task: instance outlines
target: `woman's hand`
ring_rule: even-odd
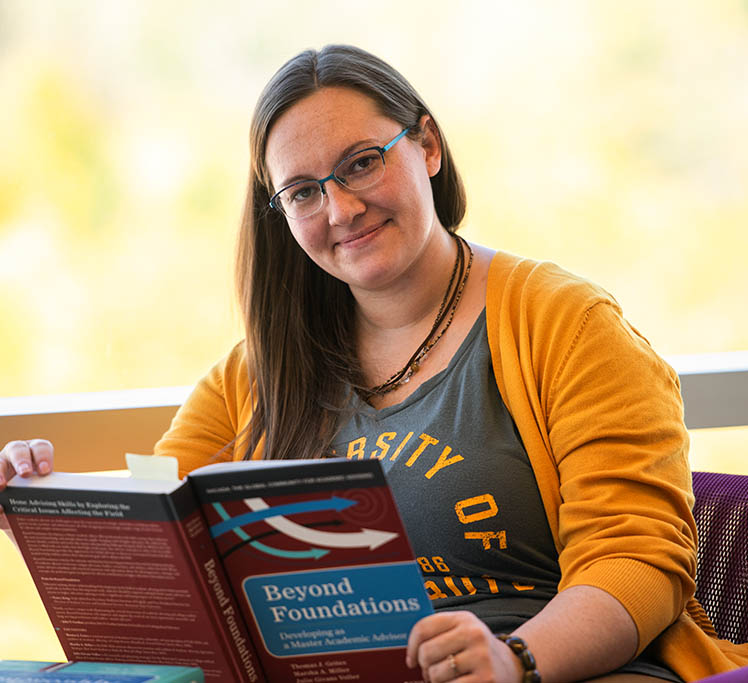
[[[16,473],[23,477],[29,476],[35,472],[42,475],[47,474],[53,470],[53,446],[49,441],[42,439],[33,439],[29,441],[18,440],[9,442],[0,452],[0,490],[4,489],[9,481]]]
[[[466,610],[433,614],[417,622],[410,632],[406,655],[407,665],[412,668],[420,666],[425,683],[440,683],[448,681],[458,681],[462,683],[516,683],[521,680],[523,669],[518,659],[504,643],[499,640],[478,617]]]
[[[22,441],[18,440],[9,442],[0,452],[0,490],[4,489],[9,481],[16,473],[22,476],[30,476],[34,471],[43,475],[52,471],[53,465],[53,446],[49,441],[41,439],[35,439],[28,441]],[[0,532],[5,531],[13,542],[17,545],[2,507],[0,505]]]

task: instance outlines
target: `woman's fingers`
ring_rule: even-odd
[[[424,645],[440,634],[450,629],[452,624],[448,614],[442,613],[427,616],[418,621],[412,628],[409,637],[406,652],[406,665],[412,669],[419,664],[419,653],[422,653]]]
[[[484,681],[513,680],[515,671],[511,653],[507,664],[496,650],[507,647],[498,641],[485,624],[472,613],[466,611],[440,612],[423,618],[414,625],[410,633],[406,655],[406,664],[412,668],[419,665],[426,683],[442,683],[446,681],[479,680]]]
[[[31,448],[32,462],[32,469],[42,475],[47,474],[52,471],[53,465],[53,457],[54,453],[52,444],[48,441],[44,439],[34,439],[28,442]]]
[[[0,452],[0,488],[4,488],[8,481],[17,471],[13,463],[19,461],[19,458],[27,457],[29,464],[31,460],[30,447],[25,441],[10,441]]]
[[[52,471],[54,453],[52,444],[48,441],[43,439],[33,439],[28,441],[17,440],[9,442],[0,452],[0,488],[4,488],[12,476],[17,473],[21,476],[28,476],[35,471],[43,475]]]
[[[448,667],[452,678],[456,678],[450,655],[454,656],[466,647],[474,630],[474,623],[480,623],[472,613],[464,611],[449,611],[431,615],[420,620],[413,626],[410,633],[406,652],[406,664],[410,667],[420,666],[424,673],[429,670],[431,666],[437,665],[442,669]]]

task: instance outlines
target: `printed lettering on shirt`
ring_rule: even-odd
[[[435,556],[430,558],[424,557],[416,557],[417,561],[421,568],[421,572],[430,573],[437,571],[447,573],[450,571],[448,566],[440,556]]]
[[[454,448],[429,433],[383,431],[376,435],[362,436],[349,440],[340,450],[345,452],[347,459],[376,459],[387,462],[392,468],[405,467],[431,481],[439,481],[439,476],[453,466],[467,461],[462,454],[454,452]],[[509,594],[533,590],[535,586],[521,583],[508,578],[501,580],[488,575],[474,576],[460,576],[452,572],[442,555],[416,557],[417,561],[424,576],[424,585],[427,593],[432,601],[482,594]],[[500,526],[500,506],[491,492],[477,492],[473,495],[457,500],[453,505],[453,512],[463,529],[462,533],[465,540],[473,549],[487,552],[506,551],[508,547],[508,531]]]
[[[483,494],[462,500],[455,504],[455,513],[462,524],[468,524],[498,516],[498,507],[492,494]],[[502,550],[507,548],[506,530],[497,531],[477,531],[463,532],[466,540],[480,540],[484,550],[489,550],[497,547]]]
[[[488,550],[497,545],[502,550],[507,548],[506,531],[504,530],[497,532],[465,532],[464,537],[469,540],[480,540],[482,543],[482,548]],[[497,542],[495,545],[491,545],[493,540]]]
[[[435,601],[452,597],[459,597],[469,595],[475,595],[479,592],[495,594],[529,591],[534,589],[535,585],[525,585],[515,582],[504,584],[504,591],[500,588],[497,580],[488,576],[472,577],[445,575],[447,576],[428,577],[424,582],[425,589],[431,601]]]
[[[492,494],[481,494],[458,502],[455,506],[455,511],[461,523],[466,524],[496,516],[498,513],[498,507]],[[469,511],[472,508],[478,508],[473,512],[465,512],[466,507]]]
[[[461,454],[450,455],[453,449],[448,445],[444,445],[439,455],[435,457],[436,449],[430,448],[439,444],[439,439],[423,432],[418,438],[417,446],[404,463],[406,467],[413,467],[428,450],[427,459],[437,458],[433,464],[423,475],[428,479],[432,479],[439,471],[465,460]],[[352,440],[348,444],[346,458],[362,460],[366,458],[384,460],[398,437],[397,432],[383,432],[377,436],[373,448],[367,453],[367,437],[363,436]],[[408,432],[398,444],[389,460],[396,461],[405,447],[413,436],[414,432]]]
[[[370,457],[373,459],[377,459],[381,460],[385,458],[390,448],[390,441],[394,439],[397,435],[396,432],[384,432],[377,437],[376,444],[380,450],[372,452]]]

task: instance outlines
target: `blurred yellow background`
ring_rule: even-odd
[[[355,43],[389,60],[420,90],[440,121],[467,184],[469,207],[463,233],[475,241],[535,258],[550,259],[605,286],[621,303],[628,318],[662,355],[748,349],[748,191],[748,1],[708,3],[681,1],[529,0],[519,3],[438,0],[378,3],[223,0],[211,3],[0,0],[0,397],[191,384],[242,336],[231,283],[232,253],[248,168],[247,135],[252,106],[263,84],[281,63],[302,49],[337,42]],[[0,597],[0,657],[57,659],[63,656],[14,548],[0,538],[0,563],[5,581]],[[692,455],[693,468],[748,472],[746,429],[694,432]]]

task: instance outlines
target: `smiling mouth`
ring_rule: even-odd
[[[389,221],[387,219],[381,223],[358,232],[342,240],[340,240],[338,244],[342,246],[351,246],[356,242],[377,231]]]

